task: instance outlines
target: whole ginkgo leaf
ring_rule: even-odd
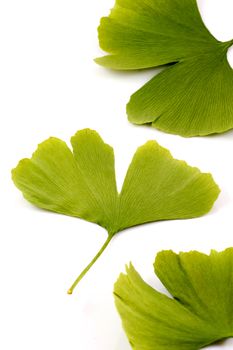
[[[197,350],[221,340],[233,337],[233,247],[219,253],[213,250],[209,256],[195,251],[177,254],[171,251],[163,251],[158,254],[154,264],[155,272],[158,277],[171,295],[170,297],[160,293],[144,282],[131,264],[127,269],[127,275],[121,274],[115,285],[114,290],[116,305],[122,319],[123,325],[133,350]]]
[[[124,70],[135,70],[156,67],[168,64],[172,64],[156,76],[132,96],[127,106],[128,119],[135,124],[151,123],[155,127],[166,132],[187,136],[207,135],[214,133],[220,133],[233,128],[233,73],[227,59],[227,50],[233,44],[233,40],[226,42],[220,42],[213,37],[204,25],[197,6],[196,0],[116,0],[115,6],[108,17],[102,18],[99,30],[100,47],[110,55],[96,59],[96,62],[108,68]]]
[[[51,138],[40,144],[31,159],[22,159],[12,173],[13,180],[16,186],[20,189],[27,200],[38,207],[59,213],[84,219],[104,227],[108,233],[108,237],[104,245],[91,262],[84,270],[69,290],[70,294],[77,284],[105,249],[115,234],[129,227],[149,222],[161,220],[193,218],[203,215],[210,210],[219,194],[219,189],[210,174],[203,174],[196,168],[192,168],[184,162],[173,159],[170,153],[153,141],[148,142],[137,150],[128,171],[120,194],[118,194],[115,177],[114,156],[112,148],[104,142],[95,131],[87,129],[77,132],[71,139],[73,153],[64,142],[56,138]]]

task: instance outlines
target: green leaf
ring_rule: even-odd
[[[233,44],[233,40],[224,43],[216,40],[205,27],[199,12],[196,0],[116,0],[115,6],[108,17],[102,18],[99,30],[99,39],[101,48],[110,54],[104,57],[97,58],[96,62],[108,68],[124,70],[135,70],[156,67],[168,64],[173,64],[156,76],[132,96],[127,106],[128,119],[135,124],[151,123],[155,127],[166,132],[187,136],[207,135],[214,133],[220,133],[233,128],[233,73],[226,56],[228,48]]]
[[[127,269],[127,275],[121,274],[115,285],[114,290],[116,305],[122,319],[123,325],[133,350],[197,350],[223,339],[233,337],[233,247],[222,252],[212,251],[209,256],[195,251],[177,254],[171,251],[163,251],[157,255],[154,266],[156,274],[173,297],[169,297],[157,291],[144,282],[131,264]]]
[[[220,191],[210,174],[203,174],[196,168],[190,167],[184,162],[173,159],[170,153],[153,141],[148,142],[137,150],[127,173],[121,193],[118,194],[115,177],[114,156],[112,148],[104,142],[95,131],[87,129],[77,132],[71,139],[73,153],[64,142],[56,138],[51,138],[40,144],[31,159],[22,159],[12,173],[12,177],[15,184],[22,192],[25,198],[35,206],[62,214],[78,217],[97,224],[105,228],[108,233],[108,237],[104,245],[84,271],[83,271],[69,291],[72,292],[74,288],[98,258],[116,233],[130,227],[149,222],[161,220],[194,218],[206,214],[212,207]]]

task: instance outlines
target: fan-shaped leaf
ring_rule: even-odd
[[[181,253],[177,255],[171,251],[164,251],[158,254],[154,265],[156,274],[173,297],[169,297],[155,290],[143,281],[131,264],[127,269],[127,275],[121,275],[115,285],[114,291],[117,308],[121,316],[125,330],[133,349],[138,350],[190,350],[198,350],[205,346],[226,338],[233,337],[233,248],[229,248],[220,254],[213,250],[209,256],[198,252]]]
[[[16,186],[22,191],[25,198],[33,204],[41,208],[63,214],[78,217],[97,224],[105,228],[108,232],[108,239],[100,251],[75,284],[79,281],[106,247],[114,234],[126,228],[148,222],[161,220],[193,218],[203,215],[210,210],[219,193],[219,189],[210,174],[203,174],[196,168],[192,168],[182,161],[174,160],[168,150],[161,147],[154,141],[150,141],[138,149],[128,170],[121,193],[118,194],[116,185],[114,163],[114,156],[112,148],[103,142],[99,135],[94,131],[86,129],[76,133],[70,140],[73,147],[73,154],[64,142],[56,138],[51,138],[40,144],[31,159],[23,159],[12,172],[13,180]]]
[[[132,96],[127,107],[128,116],[130,121],[136,124],[152,123],[153,126],[166,132],[187,136],[205,135],[213,133],[220,133],[233,128],[233,73],[226,56],[228,48],[233,44],[233,40],[225,43],[217,41],[206,28],[202,20],[195,0],[116,0],[116,4],[109,16],[102,19],[99,29],[99,39],[101,48],[111,55],[96,59],[96,62],[104,66],[115,69],[143,69],[168,64],[174,64],[154,78]]]

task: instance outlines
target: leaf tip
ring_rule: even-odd
[[[101,58],[99,57],[94,58],[93,60],[96,64],[101,65]]]
[[[17,187],[18,187],[17,185],[19,176],[23,173],[24,170],[26,165],[30,162],[30,159],[26,158],[23,158],[25,159],[21,159],[18,163],[17,166],[12,169],[11,172],[11,178],[13,182],[16,186]]]

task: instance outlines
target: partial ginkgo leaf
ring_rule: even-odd
[[[202,20],[195,0],[126,0],[116,0],[116,4],[109,16],[102,19],[99,29],[99,39],[101,48],[111,55],[96,59],[97,63],[112,69],[142,69],[155,67],[166,64],[174,64],[155,77],[131,97],[127,110],[129,120],[136,124],[152,123],[153,126],[166,132],[187,136],[206,135],[213,133],[220,133],[233,128],[233,73],[226,56],[228,48],[233,44],[233,40],[225,43],[217,41],[206,28]]]
[[[132,96],[127,108],[129,118],[132,122],[137,124],[150,123],[157,128],[167,132],[179,134],[184,136],[205,135],[213,133],[220,133],[233,127],[233,74],[222,47],[211,56],[205,55],[182,61],[164,71],[155,77],[137,92]]]
[[[213,199],[218,195],[219,191],[210,174],[203,175],[199,169],[188,166],[186,162],[174,159],[168,150],[162,147],[156,141],[150,141],[138,148],[129,167],[120,196],[120,217],[118,225],[120,225],[120,230],[143,223],[162,220],[179,219],[191,218],[203,215],[209,211],[213,204]]]
[[[163,220],[193,218],[206,214],[212,207],[220,191],[210,174],[203,174],[196,168],[191,167],[182,161],[175,160],[168,151],[160,146],[154,141],[150,141],[137,150],[127,173],[121,193],[118,194],[115,177],[114,156],[112,148],[104,142],[95,131],[87,129],[77,132],[71,139],[73,153],[64,142],[56,138],[51,138],[40,144],[31,159],[22,159],[12,173],[12,177],[15,184],[22,192],[27,200],[38,207],[62,214],[78,217],[97,224],[105,228],[109,235],[103,246],[91,262],[76,280],[69,291],[71,293],[78,283],[102,253],[116,233],[129,227],[149,222]]]
[[[37,206],[45,209],[72,216],[79,217],[98,224],[111,231],[112,216],[115,211],[117,194],[114,165],[114,156],[112,148],[104,143],[98,134],[94,131],[86,130],[82,130],[72,137],[71,141],[73,148],[73,154],[64,141],[55,138],[51,138],[40,144],[31,159],[24,159],[20,161],[16,169],[13,170],[13,179],[17,187],[22,191],[24,196],[28,201]]]
[[[114,290],[116,305],[122,319],[123,325],[133,350],[165,350],[169,349],[176,350],[197,350],[223,339],[233,337],[233,248],[229,248],[220,254],[213,250],[209,256],[195,251],[187,253],[176,254],[171,251],[164,251],[158,254],[155,263],[155,273],[173,297],[169,297],[157,291],[144,282],[132,266],[127,267],[127,275],[121,274],[115,285]]]

